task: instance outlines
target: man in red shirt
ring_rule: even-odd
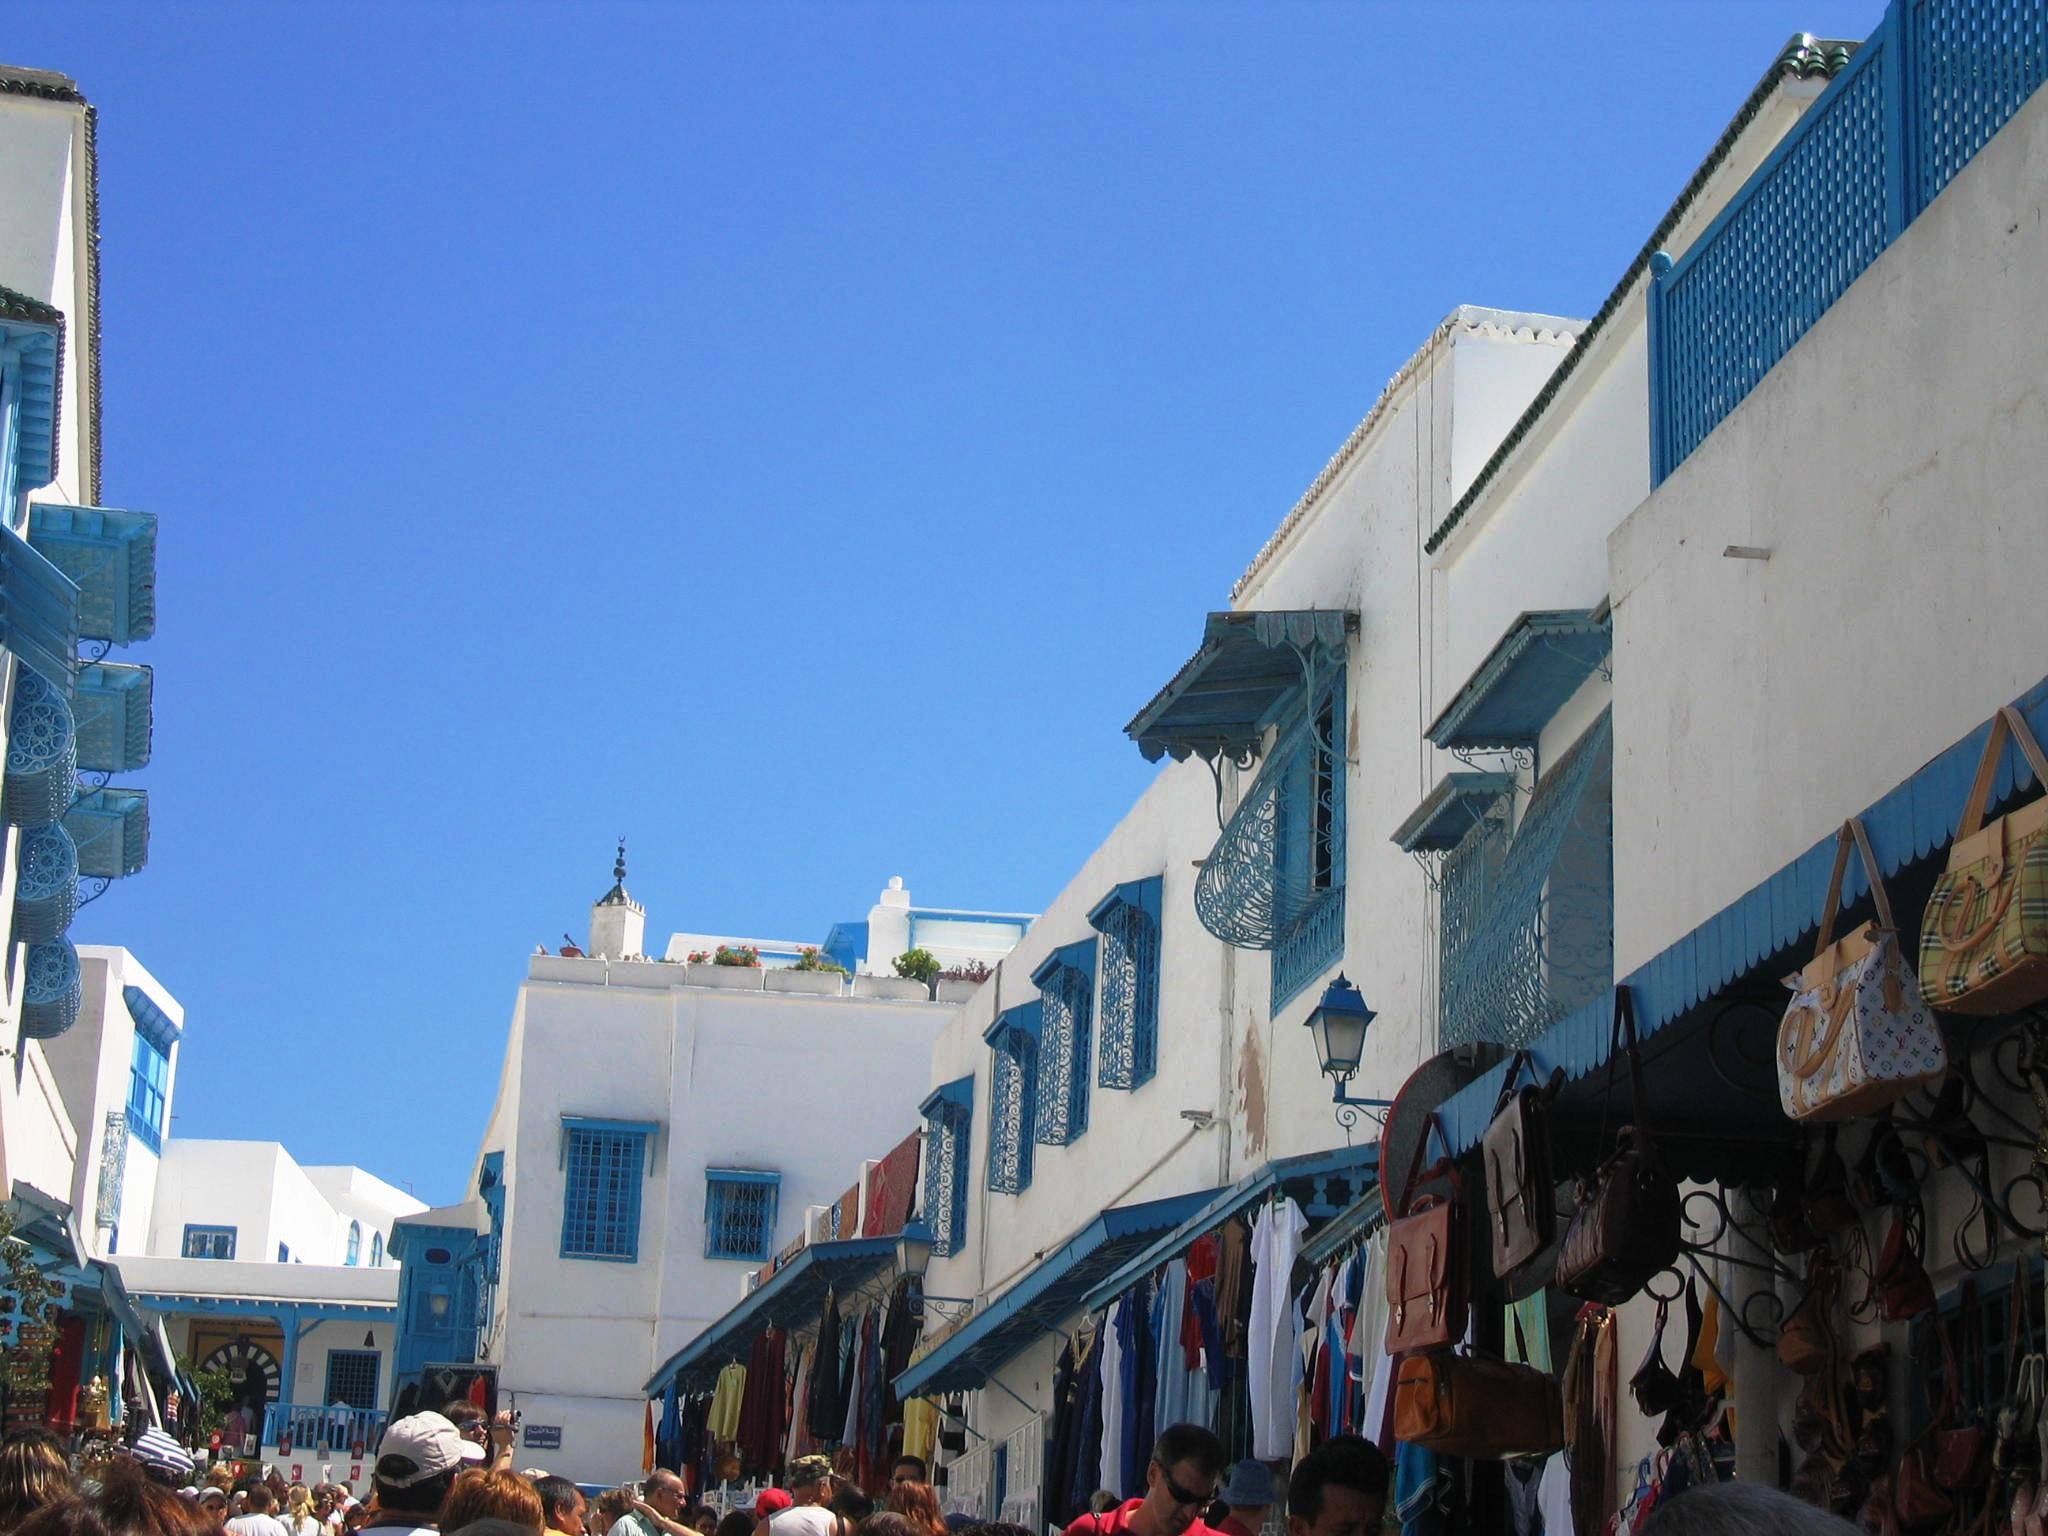
[[[1067,1527],[1066,1536],[1217,1536],[1200,1516],[1216,1498],[1226,1454],[1214,1433],[1199,1425],[1181,1424],[1169,1427],[1158,1437],[1146,1474],[1147,1493],[1103,1514],[1084,1515]]]
[[[1275,1496],[1275,1483],[1272,1472],[1261,1462],[1248,1458],[1232,1466],[1220,1494],[1221,1501],[1228,1509],[1228,1514],[1216,1528],[1225,1536],[1259,1536]]]

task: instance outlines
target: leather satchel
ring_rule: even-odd
[[[1918,1235],[1920,1219],[1918,1211],[1904,1206],[1896,1207],[1882,1247],[1874,1277],[1880,1316],[1887,1321],[1906,1321],[1933,1309],[1937,1301],[1921,1254]]]
[[[1510,1062],[1482,1145],[1490,1219],[1493,1273],[1505,1280],[1544,1252],[1554,1240],[1556,1217],[1548,1116],[1548,1093],[1533,1080],[1518,1088],[1516,1084],[1525,1066],[1535,1072],[1528,1050],[1518,1050]]]
[[[1630,1082],[1631,1122],[1618,1131],[1614,1149],[1589,1183],[1580,1183],[1578,1206],[1559,1249],[1557,1285],[1574,1295],[1615,1306],[1635,1296],[1649,1279],[1674,1264],[1680,1251],[1682,1216],[1678,1186],[1662,1167],[1650,1125],[1630,988],[1616,987],[1614,1024],[1610,1044],[1608,1096],[1611,1101],[1614,1075],[1625,1059]]]
[[[1670,1369],[1664,1358],[1663,1341],[1668,1318],[1668,1303],[1660,1299],[1657,1304],[1653,1330],[1644,1358],[1630,1379],[1629,1388],[1639,1410],[1645,1418],[1661,1418],[1679,1405],[1684,1395],[1682,1383]]]
[[[1944,1040],[1902,950],[1880,870],[1861,822],[1853,817],[1842,826],[1812,961],[1787,982],[1795,994],[1779,1027],[1777,1069],[1781,1106],[1793,1120],[1844,1120],[1876,1112],[1946,1073],[1948,1062]],[[1852,841],[1860,854],[1878,919],[1836,940],[1834,933]]]
[[[1987,823],[1985,815],[2009,734],[2019,746],[2040,785],[2048,785],[2048,760],[2019,710],[2005,705],[1992,720],[1986,746],[1943,873],[1936,881],[1922,920],[1919,963],[1922,997],[1933,1008],[1971,1015],[2005,1014],[2048,998],[2048,798],[2040,798]]]
[[[1553,1454],[1565,1446],[1563,1398],[1559,1385],[1543,1371],[1483,1355],[1462,1355],[1445,1349],[1403,1357],[1398,1363],[1394,1392],[1394,1433],[1397,1440],[1426,1447],[1439,1454],[1489,1460]]]
[[[1815,1376],[1829,1369],[1840,1354],[1831,1315],[1838,1280],[1831,1265],[1816,1261],[1811,1268],[1807,1293],[1780,1330],[1775,1349],[1784,1367],[1801,1376]]]
[[[1443,1135],[1435,1114],[1430,1115],[1418,1140],[1409,1174],[1404,1212],[1389,1228],[1386,1273],[1388,1312],[1385,1348],[1392,1356],[1446,1346],[1463,1339],[1467,1322],[1466,1265],[1463,1235],[1461,1182],[1447,1157],[1425,1174],[1421,1164],[1432,1132]],[[1448,1195],[1418,1193],[1425,1182],[1447,1186]]]
[[[1954,1501],[1933,1483],[1926,1469],[1923,1446],[1916,1442],[1902,1458],[1893,1486],[1893,1509],[1900,1529],[1915,1536],[1936,1530],[1947,1522],[1954,1511]]]

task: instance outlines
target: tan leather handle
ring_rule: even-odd
[[[1969,909],[1969,902],[1963,898],[1966,888],[1985,889],[1976,874],[1963,875],[1951,889],[1948,905],[1951,920],[1942,935],[1944,945],[1952,952],[1967,951],[1974,948],[1997,929],[2004,919],[2018,889],[2019,879],[2001,881],[1989,908],[1976,925],[1966,932],[1962,931],[1963,920]]]
[[[1798,1014],[1800,1025],[1787,1041],[1783,1054],[1785,1065],[1795,1078],[1803,1081],[1811,1078],[1825,1065],[1844,1026],[1856,996],[1854,987],[1840,988],[1827,1006],[1819,1002],[1795,1003],[1787,1015]],[[1813,1020],[1817,1017],[1826,1023],[1825,1033],[1815,1042]]]
[[[1853,844],[1861,860],[1881,927],[1895,931],[1896,924],[1877,860],[1860,818],[1852,817],[1844,822],[1838,833],[1836,852],[1814,950],[1814,958],[1819,958],[1833,941],[1835,923],[1838,916],[1850,849]]]
[[[1982,829],[1986,811],[2007,736],[2011,736],[2028,762],[2040,786],[2048,790],[2048,758],[2033,735],[2022,713],[2010,704],[2001,707],[1994,718],[1957,834],[1959,839],[1971,836]]]

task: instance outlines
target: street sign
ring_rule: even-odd
[[[560,1425],[528,1424],[523,1425],[523,1447],[527,1449],[560,1449],[562,1442],[562,1430]]]

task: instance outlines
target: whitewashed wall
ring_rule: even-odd
[[[863,1156],[879,1156],[915,1128],[935,1037],[956,1008],[938,1003],[727,990],[686,984],[680,967],[539,957],[518,999],[501,1094],[483,1150],[504,1150],[508,1193],[500,1313],[492,1334],[501,1387],[531,1422],[561,1424],[564,1441],[548,1465],[591,1481],[637,1475],[643,1382],[659,1363],[737,1301],[753,1264],[703,1258],[706,1168],[763,1168],[781,1173],[776,1248],[795,1239],[807,1206],[829,1204],[855,1181]],[[564,1114],[657,1122],[653,1173],[644,1187],[637,1263],[564,1259],[559,1255],[564,1181],[559,1152]]]

